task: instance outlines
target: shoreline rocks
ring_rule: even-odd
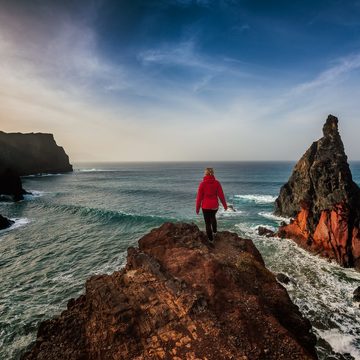
[[[316,338],[311,332],[310,322],[301,315],[297,306],[292,303],[285,288],[276,281],[275,275],[265,268],[263,259],[251,240],[239,238],[237,234],[226,232],[219,232],[213,248],[209,246],[205,236],[196,225],[181,223],[165,223],[140,239],[138,248],[129,247],[126,268],[109,275],[92,276],[87,282],[85,294],[68,302],[68,307],[61,315],[40,324],[36,342],[21,359],[200,359],[217,360],[222,359],[289,359],[296,360],[317,359],[315,348]]]
[[[300,246],[322,256],[335,260],[344,267],[354,267],[360,270],[360,189],[353,181],[343,144],[338,129],[338,120],[335,116],[329,115],[323,127],[323,137],[312,144],[295,166],[289,181],[281,188],[280,193],[275,202],[275,214],[281,216],[292,217],[290,224],[280,226],[277,236],[295,240]]]

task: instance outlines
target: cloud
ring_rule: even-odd
[[[327,69],[322,72],[312,80],[301,84],[297,86],[293,89],[294,94],[300,94],[310,90],[315,90],[315,89],[329,85],[334,85],[334,81],[335,82],[341,79],[341,77],[356,69],[360,68],[360,54],[356,54],[354,55],[350,55],[337,60],[333,66]]]

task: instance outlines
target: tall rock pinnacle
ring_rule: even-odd
[[[353,181],[343,144],[338,129],[338,120],[334,115],[329,115],[323,127],[323,137],[311,145],[295,166],[289,181],[281,188],[279,196],[275,203],[275,214],[294,218],[289,225],[283,226],[279,229],[279,236],[292,238],[303,247],[327,257],[336,259],[342,265],[348,267],[354,266],[360,269],[360,189]]]

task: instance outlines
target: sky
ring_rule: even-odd
[[[346,151],[350,160],[360,160],[360,0],[291,0],[117,0],[110,1],[0,0],[0,130],[8,132],[52,132],[58,144],[64,147],[72,162],[87,161],[144,161],[297,160],[313,142],[321,137],[323,124],[328,114],[337,116]]]

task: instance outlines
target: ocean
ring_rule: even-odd
[[[218,210],[218,229],[237,232],[241,236],[251,238],[260,251],[270,271],[286,273],[294,281],[286,286],[292,300],[311,322],[318,341],[317,348],[320,359],[360,359],[360,307],[352,299],[353,290],[360,285],[360,273],[350,269],[344,269],[334,263],[310,254],[299,248],[293,241],[258,236],[256,230],[260,225],[276,229],[284,219],[272,215],[274,202],[282,184],[289,178],[294,162],[222,162],[216,163],[180,162],[176,163],[122,163],[74,164],[74,173],[23,177],[24,188],[33,193],[18,203],[0,203],[0,214],[16,220],[11,228],[0,232],[0,359],[17,359],[24,350],[35,338],[39,322],[52,317],[65,309],[68,300],[83,293],[85,281],[92,274],[110,273],[123,267],[126,260],[126,249],[136,244],[139,238],[153,228],[167,221],[179,221],[194,222],[204,230],[203,216],[195,214],[195,200],[197,188],[205,167],[214,166],[215,176],[221,181],[228,203],[234,205],[235,211]],[[360,162],[352,162],[351,167],[354,180],[360,186]]]

